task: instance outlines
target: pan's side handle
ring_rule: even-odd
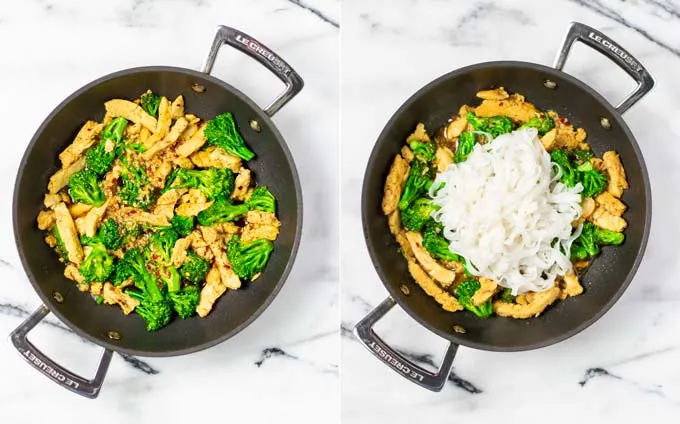
[[[101,359],[94,379],[88,380],[62,367],[39,350],[28,340],[27,335],[49,313],[49,309],[44,305],[42,305],[18,327],[10,335],[12,343],[26,361],[37,370],[64,388],[82,396],[93,399],[98,396],[112,357],[113,351],[106,349]]]
[[[620,103],[616,108],[619,113],[623,113],[632,106],[650,91],[654,85],[654,79],[644,66],[626,50],[613,40],[602,33],[584,24],[576,22],[572,22],[563,41],[553,66],[558,70],[562,70],[566,61],[571,48],[575,41],[580,41],[602,54],[611,60],[632,77],[638,84],[635,90]]]
[[[304,86],[304,82],[298,73],[286,62],[279,56],[270,49],[252,37],[240,31],[230,27],[224,26],[219,26],[207,58],[202,67],[202,72],[210,74],[215,62],[220,47],[225,44],[235,48],[261,63],[263,65],[278,77],[286,86],[285,90],[269,105],[264,110],[268,116],[272,116],[282,107],[300,92]]]
[[[448,347],[441,365],[435,374],[420,367],[409,360],[385,343],[373,330],[374,325],[394,307],[395,301],[389,296],[357,324],[354,329],[354,334],[365,347],[376,357],[400,375],[412,382],[432,391],[439,392],[447,380],[458,348],[458,344],[450,343]]]

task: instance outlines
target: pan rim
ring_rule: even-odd
[[[209,74],[187,68],[172,66],[153,65],[122,69],[102,76],[82,86],[70,94],[55,107],[39,125],[26,147],[18,166],[14,184],[12,200],[12,215],[14,239],[24,272],[43,304],[58,318],[78,335],[95,344],[115,352],[142,357],[167,357],[182,356],[211,348],[235,336],[251,324],[268,308],[280,291],[287,280],[294,265],[301,239],[303,219],[303,200],[300,179],[294,159],[285,140],[272,120],[252,99],[228,83]],[[65,106],[91,88],[104,82],[121,77],[144,72],[171,72],[187,74],[200,80],[208,81],[217,85],[237,96],[243,101],[257,114],[261,124],[270,128],[275,137],[279,141],[287,161],[290,165],[294,183],[294,190],[296,197],[297,218],[294,238],[290,256],[277,284],[258,309],[237,327],[219,337],[204,343],[181,349],[162,351],[148,351],[126,348],[109,342],[103,338],[98,338],[84,331],[53,306],[50,297],[41,289],[33,272],[27,264],[25,250],[18,236],[18,209],[19,183],[24,172],[28,156],[36,146],[37,141],[49,123]]]
[[[604,316],[618,301],[630,285],[638,270],[645,253],[651,228],[652,208],[652,194],[648,171],[642,152],[634,136],[620,113],[600,94],[587,84],[567,73],[538,63],[524,61],[503,60],[476,63],[459,68],[439,76],[423,86],[405,100],[392,115],[379,134],[369,156],[363,178],[361,201],[362,225],[365,243],[375,270],[390,296],[407,314],[428,330],[443,338],[459,345],[483,351],[506,352],[518,352],[532,350],[550,346],[566,340],[585,330]],[[394,124],[398,117],[425,93],[442,82],[482,69],[493,67],[511,67],[538,70],[567,80],[595,98],[600,104],[604,106],[626,135],[639,163],[642,176],[642,185],[647,200],[645,208],[645,219],[642,236],[636,259],[626,277],[617,291],[608,302],[604,304],[596,314],[570,330],[559,335],[539,342],[517,346],[498,346],[466,340],[454,332],[447,333],[437,328],[427,320],[406,307],[403,293],[390,283],[378,261],[378,252],[373,246],[369,236],[368,219],[373,211],[368,209],[372,199],[368,199],[368,182],[378,151],[378,147],[385,142],[388,131]]]

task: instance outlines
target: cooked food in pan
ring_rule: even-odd
[[[475,107],[464,105],[437,134],[428,134],[424,125],[419,123],[393,162],[385,183],[382,208],[414,280],[448,312],[467,310],[482,318],[496,315],[521,319],[538,317],[551,303],[584,293],[579,277],[604,246],[622,244],[627,223],[622,216],[627,207],[620,198],[628,185],[624,169],[617,153],[610,150],[597,159],[586,140],[587,133],[553,111],[541,111],[519,94],[510,94],[501,88],[477,92],[482,103]]]
[[[256,280],[268,262],[281,225],[276,216],[276,199],[266,186],[256,186],[246,163],[256,155],[246,146],[230,113],[226,112],[207,122],[185,110],[183,96],[172,101],[148,91],[135,100],[115,99],[106,102],[103,122],[87,121],[69,146],[60,153],[61,168],[50,178],[44,200],[45,209],[37,216],[37,226],[46,232],[45,240],[65,265],[64,275],[77,283],[80,290],[89,292],[97,303],[119,305],[125,315],[134,311],[146,321],[148,331],[157,330],[169,324],[175,314],[183,319],[195,315],[205,317],[225,291],[239,289],[247,282]]]

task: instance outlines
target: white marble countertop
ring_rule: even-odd
[[[430,0],[364,1],[343,0],[342,45],[342,106],[341,225],[343,350],[342,355],[342,406],[343,424],[435,422],[439,423],[490,422],[490,418],[502,418],[502,422],[599,423],[629,423],[642,418],[675,422],[680,414],[680,317],[679,260],[677,242],[680,231],[675,183],[680,181],[680,129],[676,126],[680,115],[678,72],[680,68],[680,3],[672,0],[568,0],[550,1],[509,0],[453,2]],[[551,65],[568,24],[573,19],[602,30],[643,62],[656,79],[656,89],[623,116],[640,144],[649,170],[654,196],[652,228],[646,255],[634,281],[619,302],[597,323],[569,340],[548,348],[520,353],[491,353],[460,347],[449,382],[440,393],[432,393],[411,384],[378,361],[352,337],[353,325],[388,295],[373,268],[364,243],[359,212],[361,185],[368,155],[383,126],[401,104],[426,83],[447,72],[466,65],[491,60],[522,60]],[[576,46],[564,70],[588,83],[615,104],[633,89],[634,83],[614,65],[582,45]],[[422,361],[439,363],[446,343],[397,309],[382,320],[376,330],[388,342]]]
[[[33,423],[64,419],[76,423],[95,422],[102,424],[137,423],[216,422],[242,418],[254,423],[336,422],[339,415],[339,374],[337,224],[338,197],[327,189],[338,185],[338,44],[339,0],[269,0],[255,1],[179,0],[173,2],[145,0],[94,2],[82,0],[29,0],[5,5],[0,13],[0,79],[4,80],[2,105],[4,151],[0,158],[0,197],[5,199],[0,210],[0,276],[0,335],[6,335],[0,345],[0,421]],[[198,69],[210,47],[216,27],[221,24],[233,26],[257,38],[288,61],[306,81],[305,90],[273,118],[291,148],[301,179],[305,204],[303,236],[296,263],[280,294],[258,320],[237,336],[209,350],[182,357],[159,359],[114,357],[99,398],[94,402],[67,392],[36,372],[13,350],[7,336],[40,303],[21,266],[14,243],[11,222],[11,201],[15,174],[24,149],[37,127],[55,106],[76,89],[98,77],[130,66],[169,65]],[[102,350],[76,336],[51,316],[30,337],[44,351],[82,375],[92,376]],[[264,106],[284,87],[255,61],[224,47],[214,69],[216,76],[225,79]]]

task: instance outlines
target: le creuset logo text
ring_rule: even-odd
[[[602,45],[610,50],[620,57],[628,64],[635,69],[636,72],[639,72],[643,67],[638,63],[624,51],[616,45],[608,40],[601,37],[593,32],[590,32],[588,36],[591,39]]]
[[[407,366],[403,364],[397,359],[393,357],[375,342],[370,342],[369,345],[378,355],[379,357],[383,359],[393,367],[403,373],[409,376],[422,382],[424,377],[420,374],[412,370]]]
[[[242,44],[251,50],[266,58],[271,63],[285,74],[287,74],[290,72],[290,68],[287,66],[271,52],[260,45],[256,42],[245,37],[237,33],[236,37],[236,41]]]
[[[49,365],[44,362],[39,358],[34,355],[30,350],[23,351],[23,353],[29,361],[36,365],[40,369],[47,373],[49,376],[58,381],[72,387],[76,389],[79,387],[79,383],[78,383],[67,377],[61,373],[55,370]]]

